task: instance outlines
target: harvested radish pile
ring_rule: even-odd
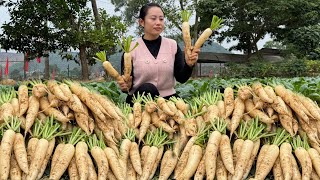
[[[107,97],[76,82],[70,81],[58,82],[52,79],[46,82],[31,81],[24,85],[20,85],[17,91],[12,88],[1,92],[0,101],[1,144],[0,149],[0,179],[40,179],[44,178],[55,179],[136,179],[147,180],[155,178],[160,179],[240,179],[320,179],[320,145],[320,108],[314,101],[279,84],[267,85],[257,82],[228,87],[222,92],[210,90],[187,102],[177,96],[166,99],[159,97],[153,98],[148,94],[139,94],[133,98],[133,108],[126,104],[117,105]]]

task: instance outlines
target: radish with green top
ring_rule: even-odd
[[[258,118],[256,118],[251,121],[242,122],[240,129],[241,131],[245,131],[244,137],[246,137],[246,140],[244,140],[241,150],[237,158],[237,161],[235,167],[235,172],[232,178],[234,180],[238,180],[242,179],[247,170],[245,169],[247,168],[251,169],[249,165],[249,167],[247,167],[250,161],[252,154],[253,156],[255,155],[254,150],[254,146],[256,141],[262,137],[266,135],[262,133],[265,128],[266,128],[265,125],[259,123],[259,122]]]
[[[202,126],[197,133],[195,142],[192,146],[189,152],[188,158],[186,163],[182,172],[177,178],[178,180],[181,179],[181,180],[185,179],[189,179],[193,176],[196,171],[201,160],[203,155],[203,150],[204,144],[208,141],[207,134],[210,127],[211,126],[208,127]]]
[[[221,140],[221,132],[224,132],[226,128],[227,124],[223,121],[220,119],[216,119],[218,120],[212,120],[210,121],[213,128],[213,130],[210,134],[207,144],[204,156],[206,157],[205,159],[206,179],[210,179],[213,180],[215,176],[216,172],[216,161],[212,160],[215,159],[216,159],[219,151],[219,148]]]
[[[175,167],[178,161],[178,156],[175,156],[172,149],[172,146],[169,146],[169,147],[165,152],[162,158],[160,167],[159,180],[167,180],[170,176],[174,170]]]
[[[10,171],[10,167],[11,155],[14,148],[15,139],[16,133],[16,131],[19,131],[21,122],[16,118],[12,117],[9,117],[4,119],[5,121],[6,130],[4,131],[1,142],[0,151],[0,165],[1,179],[8,179]]]
[[[168,136],[169,135],[164,132],[163,132],[161,128],[159,129],[157,129],[155,133],[151,133],[147,135],[149,138],[152,137],[152,144],[148,151],[148,153],[144,160],[143,165],[142,174],[140,178],[142,180],[146,180],[151,178],[149,177],[154,175],[152,175],[155,167],[155,170],[157,166],[160,161],[159,156],[159,151],[163,145],[164,145],[169,142],[166,140]]]
[[[60,153],[56,159],[55,163],[54,161],[54,166],[51,166],[50,175],[49,179],[56,180],[60,179],[61,177],[67,169],[75,153],[75,144],[77,144],[83,137],[84,139],[85,133],[79,128],[73,128],[72,133],[73,134],[69,135],[69,139],[60,152]],[[53,156],[55,156],[56,150],[54,154]]]
[[[52,145],[49,153],[48,151],[49,145],[49,141],[50,141],[56,136],[62,133],[57,130],[59,129],[61,125],[53,120],[55,119],[51,117],[46,120],[45,124],[40,125],[41,131],[40,138],[34,151],[34,155],[35,154],[31,160],[29,170],[29,172],[27,176],[27,179],[33,180],[37,179],[39,174],[42,169],[40,169],[48,163],[44,161],[46,160],[46,155],[49,154],[49,158],[50,157],[53,150]],[[48,156],[47,159],[49,159]],[[45,163],[45,165],[42,164]]]
[[[132,36],[128,36],[127,38],[122,37],[122,42],[123,43],[119,42],[120,46],[124,52],[124,79],[126,82],[130,81],[130,78],[132,70],[132,57],[130,52],[134,50],[139,44],[137,41],[134,46],[131,49],[132,39],[133,38]]]
[[[98,139],[95,134],[91,136],[90,135],[87,142],[92,156],[96,163],[98,171],[98,179],[107,179],[107,175],[109,171],[109,167],[108,160],[103,150],[103,149],[107,148],[106,147],[102,139],[104,137],[101,137]]]
[[[86,180],[88,178],[89,168],[87,158],[88,146],[84,141],[80,141],[76,144],[75,151],[75,155],[76,165],[79,172],[79,176],[80,180]]]
[[[119,160],[121,164],[123,171],[126,176],[127,172],[127,166],[130,153],[131,141],[135,136],[134,130],[130,130],[132,131],[127,131],[127,134],[125,134],[123,139],[122,139],[120,144],[118,145],[120,146],[119,151],[120,153]]]
[[[292,147],[290,143],[286,142],[282,144],[281,143],[280,150],[279,158],[282,170],[284,179],[292,179],[293,175],[293,167],[291,158],[292,152]]]
[[[307,150],[308,149],[310,148],[308,142],[307,138],[305,135],[302,141],[299,135],[297,137],[293,138],[291,145],[294,150],[294,153],[298,160],[300,164],[302,171],[302,175],[301,173],[302,180],[306,180],[311,178],[312,168],[312,160]]]
[[[117,72],[109,61],[107,61],[106,54],[105,50],[100,52],[96,53],[96,56],[99,58],[94,57],[94,59],[95,59],[102,62],[104,68],[107,73],[113,78],[117,81],[123,82],[124,80],[122,76]]]
[[[190,55],[191,57],[192,46],[190,33],[190,29],[189,20],[191,16],[191,12],[187,11],[188,10],[184,10],[181,12],[182,22],[183,20],[182,25],[182,30],[183,40],[185,44],[185,50],[189,57]]]
[[[290,136],[290,134],[284,129],[279,129],[281,128],[277,129],[276,135],[273,137],[273,141],[271,145],[266,144],[263,146],[261,147],[267,146],[267,147],[266,151],[260,151],[258,158],[255,175],[255,179],[261,180],[259,179],[265,179],[268,174],[272,169],[279,155],[280,151],[279,146],[287,140]],[[261,153],[264,152],[263,154]]]
[[[212,35],[213,31],[214,30],[219,28],[223,25],[220,24],[224,21],[223,20],[215,15],[212,18],[212,20],[210,28],[205,29],[199,37],[196,42],[193,49],[195,50],[196,49],[200,49],[201,47],[208,38]]]
[[[14,106],[12,105],[11,100],[16,97],[16,92],[13,87],[12,87],[5,91],[1,90],[0,103],[0,123],[3,123],[5,118],[13,116],[15,111],[16,111]],[[27,105],[21,105],[20,102],[23,98],[19,98],[21,99],[18,99],[19,103],[19,111],[18,109],[19,113],[22,107]],[[25,94],[24,89],[23,92],[19,92],[22,93],[24,96]],[[28,96],[24,98],[27,98],[28,100]],[[29,103],[27,102],[26,102],[27,104]],[[28,107],[29,106],[25,107],[28,108]],[[19,116],[20,118],[20,115]]]

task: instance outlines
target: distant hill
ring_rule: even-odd
[[[222,53],[233,54],[231,53],[233,52],[229,51],[222,46],[215,42],[211,42],[210,45],[208,41],[206,41],[204,45],[200,48],[201,52],[207,52]],[[184,41],[183,43],[182,41],[178,43],[180,48],[183,50],[184,46]]]

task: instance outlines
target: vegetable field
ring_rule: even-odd
[[[319,179],[320,173],[320,123],[320,77],[312,78],[301,77],[289,79],[272,78],[266,79],[194,79],[182,84],[177,84],[177,97],[166,99],[160,97],[152,98],[148,95],[143,94],[133,98],[134,104],[132,108],[125,102],[126,94],[122,93],[115,82],[96,82],[84,83],[68,80],[62,82],[51,80],[44,82],[37,80],[22,82],[15,86],[0,86],[0,118],[1,126],[0,165],[1,179],[151,179],[271,179]]]

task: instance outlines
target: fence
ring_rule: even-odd
[[[23,60],[23,54],[8,53],[5,55],[1,55],[4,53],[0,53],[0,80],[6,78],[5,73],[6,61],[8,56],[9,71],[8,78],[13,79],[18,81],[26,79],[40,79],[44,77],[45,62],[43,57],[38,62],[34,59],[27,63],[28,68],[25,67]],[[64,79],[68,78],[69,79],[81,79],[82,77],[81,66],[73,60],[67,61],[68,60],[63,60],[59,54],[49,54],[49,70],[50,78]],[[89,66],[89,71],[90,79],[102,78],[105,74],[101,63],[97,62],[94,66]]]

